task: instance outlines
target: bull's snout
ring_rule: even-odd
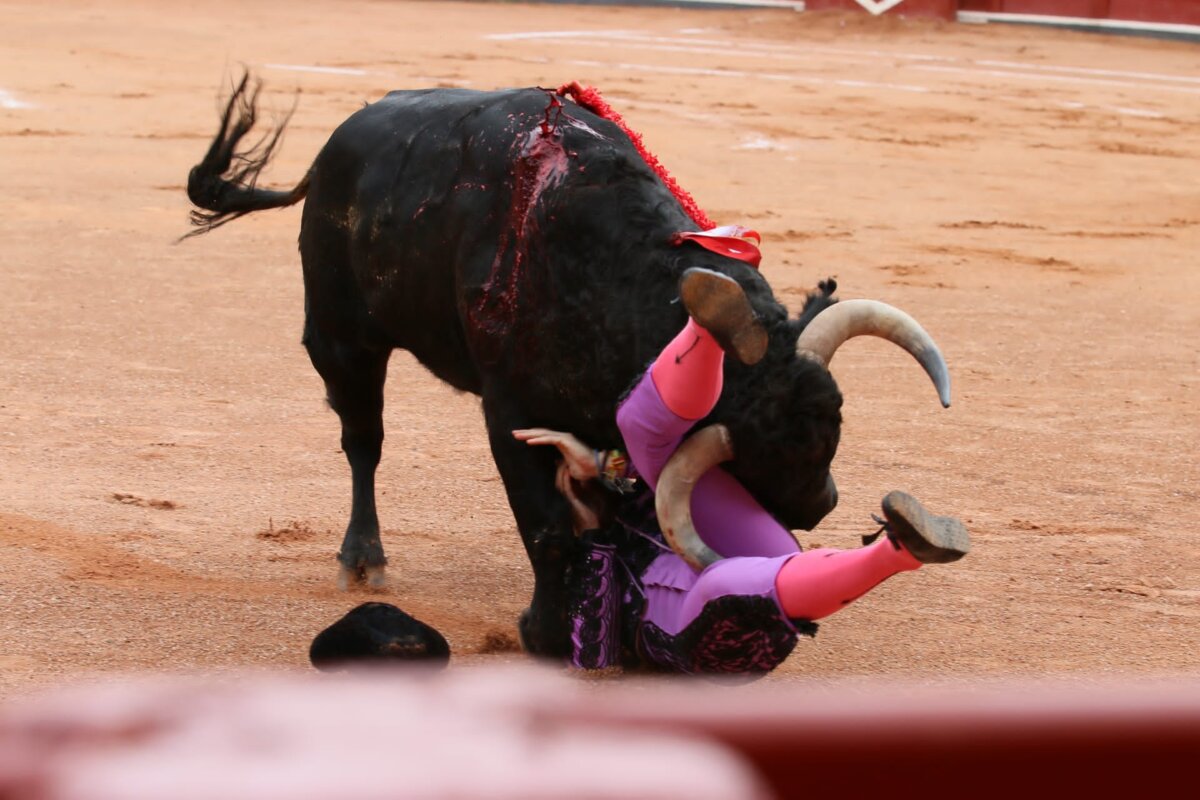
[[[838,502],[838,493],[835,482],[831,474],[827,474],[824,488],[818,493],[810,496],[801,503],[793,505],[793,514],[789,515],[784,522],[785,526],[791,529],[812,530],[835,508]]]
[[[827,515],[835,509],[838,502],[838,491],[834,480],[831,473],[827,477],[825,490],[822,497],[823,509],[821,516],[822,518]]]

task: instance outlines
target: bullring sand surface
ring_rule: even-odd
[[[921,680],[1046,675],[1076,679],[1194,673],[1200,647],[1200,497],[1198,487],[1200,292],[1200,51],[1196,45],[1001,26],[981,27],[793,12],[345,1],[65,2],[0,2],[0,242],[0,697],[102,671],[305,667],[310,637],[354,604],[373,598],[394,603],[445,632],[460,666],[514,660],[515,619],[529,597],[532,579],[485,442],[478,400],[441,386],[404,352],[392,357],[379,497],[391,579],[384,591],[336,589],[334,556],[349,509],[349,480],[334,416],[299,341],[303,302],[296,243],[299,209],[263,213],[178,245],[188,223],[184,181],[215,130],[219,97],[246,64],[265,80],[264,103],[278,117],[297,106],[282,152],[264,182],[291,186],[343,118],[394,87],[595,84],[716,221],[750,225],[764,233],[764,275],[793,309],[821,277],[837,275],[843,297],[876,297],[908,309],[939,340],[953,370],[955,404],[944,412],[917,367],[884,343],[856,340],[832,365],[848,401],[837,462],[841,506],[801,543],[854,548],[886,491],[900,487],[967,521],[977,548],[964,562],[897,577],[824,625],[768,682],[887,676]]]

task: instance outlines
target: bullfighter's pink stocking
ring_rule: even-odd
[[[653,382],[663,402],[672,413],[687,420],[698,420],[707,415],[720,396],[723,384],[723,362],[725,353],[709,332],[689,318],[688,323],[660,354],[650,369]]]
[[[902,547],[897,547],[885,536],[870,545],[854,550],[817,549],[803,552],[791,557],[778,572],[776,579],[777,596],[785,613],[793,619],[817,620],[832,614],[862,596],[888,578],[900,572],[915,570],[921,566],[920,562]]]

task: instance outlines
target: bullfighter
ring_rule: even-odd
[[[572,661],[578,667],[643,666],[686,673],[760,675],[777,667],[792,651],[800,634],[815,634],[817,622],[846,606],[895,574],[962,558],[970,549],[969,534],[958,519],[931,514],[912,496],[896,490],[883,497],[881,527],[856,550],[817,549],[803,552],[792,534],[763,509],[733,477],[715,465],[731,456],[732,443],[706,444],[698,434],[684,438],[720,398],[726,353],[747,365],[757,362],[766,350],[766,335],[738,282],[716,272],[694,268],[683,273],[679,293],[690,319],[621,402],[616,416],[640,487],[635,489],[624,470],[608,468],[624,454],[599,454],[569,433],[540,428],[514,430],[514,437],[531,445],[555,445],[562,455],[556,485],[570,503],[580,546],[570,573]],[[689,529],[693,528],[713,555],[711,563],[698,562],[679,541],[680,528]],[[612,515],[586,484],[599,479],[622,494]],[[684,486],[681,492],[665,485],[671,481]]]

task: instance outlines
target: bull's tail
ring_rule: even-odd
[[[276,129],[242,152],[235,151],[240,141],[255,125],[257,112],[256,102],[262,83],[246,73],[230,97],[222,115],[220,128],[204,158],[190,171],[187,189],[189,198],[196,207],[190,214],[191,223],[197,228],[183,238],[202,234],[244,215],[259,210],[290,206],[304,198],[309,188],[308,174],[290,191],[261,189],[256,186],[259,175],[271,159],[291,116],[291,111]]]

